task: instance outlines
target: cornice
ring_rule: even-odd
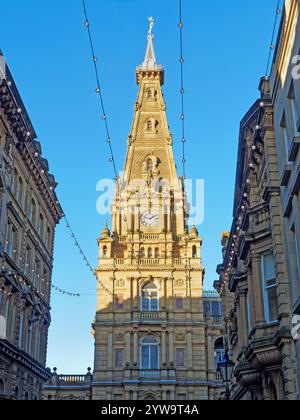
[[[40,143],[36,139],[36,134],[32,126],[23,104],[12,79],[9,86],[7,79],[0,82],[0,106],[8,124],[9,124],[12,136],[11,141],[22,158],[30,174],[33,178],[55,222],[58,223],[61,218],[63,213],[54,190],[57,186],[54,176],[49,173],[49,168],[47,160],[42,157],[42,151]]]

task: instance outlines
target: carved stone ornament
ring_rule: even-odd
[[[116,287],[125,287],[126,283],[125,280],[121,279],[120,279],[116,281]]]
[[[181,342],[185,341],[185,334],[183,333],[178,333],[176,334],[175,335],[175,340]]]
[[[186,284],[185,283],[183,279],[177,279],[175,282],[175,286],[178,287],[182,287]]]

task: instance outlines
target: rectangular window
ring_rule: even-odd
[[[31,249],[29,245],[27,245],[25,255],[25,275],[29,278],[31,277],[32,271],[32,253]]]
[[[205,301],[204,300],[203,305],[204,316],[208,316],[206,315],[210,314],[210,303],[209,301]]]
[[[299,134],[299,129],[298,124],[299,116],[297,111],[295,99],[295,95],[293,81],[292,82],[288,96],[288,100],[290,116],[292,125],[293,134],[294,136],[298,136]]]
[[[269,323],[277,321],[278,317],[277,291],[276,278],[276,271],[274,257],[272,253],[270,253],[262,256],[262,274],[264,293],[265,315],[266,321]]]
[[[221,317],[222,315],[221,306],[221,302],[219,301],[211,301],[211,315],[214,317]]]
[[[115,367],[118,368],[123,368],[123,350],[116,350],[115,355]]]
[[[10,241],[10,247],[9,254],[15,261],[17,257],[17,249],[18,243],[17,239],[18,235],[17,229],[13,226],[12,225]]]
[[[43,275],[41,281],[41,291],[45,294],[47,293],[48,289],[49,278],[49,274],[46,268],[44,268],[43,273]]]
[[[35,267],[33,275],[33,282],[34,286],[38,289],[40,288],[40,284],[41,270],[41,262],[39,258],[36,258],[35,263]]]
[[[295,228],[293,231],[293,235],[295,246],[296,255],[297,269],[297,277],[299,281],[300,279],[300,251],[299,246],[298,239],[295,233]]]
[[[142,349],[142,369],[150,369],[150,360],[149,347],[145,346],[142,346],[141,351]]]
[[[287,128],[285,113],[284,113],[282,117],[281,123],[280,125],[281,131],[281,135],[283,152],[286,156],[286,161],[289,161],[289,152],[291,143],[288,137],[288,133]]]
[[[46,229],[45,236],[45,244],[48,249],[52,248],[51,247],[51,231],[49,227]]]
[[[185,350],[183,349],[177,349],[176,354],[176,359],[177,367],[184,367],[185,365]]]
[[[9,221],[8,222],[6,229],[6,245],[5,249],[7,253],[12,259],[16,261],[17,260],[18,252],[18,232],[15,226]]]
[[[183,296],[179,295],[176,295],[176,308],[177,310],[181,310],[185,309],[183,307]]]
[[[215,369],[217,372],[218,364],[223,361],[225,353],[224,349],[220,347],[216,348],[215,347],[214,360]]]

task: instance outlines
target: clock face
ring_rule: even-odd
[[[142,214],[141,218],[141,222],[144,226],[149,227],[153,227],[158,225],[159,221],[159,217],[157,214],[149,212],[146,212]]]

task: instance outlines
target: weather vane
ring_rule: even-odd
[[[154,24],[154,19],[153,17],[149,17],[148,20],[150,25],[149,29],[148,36],[152,36],[152,31]]]

